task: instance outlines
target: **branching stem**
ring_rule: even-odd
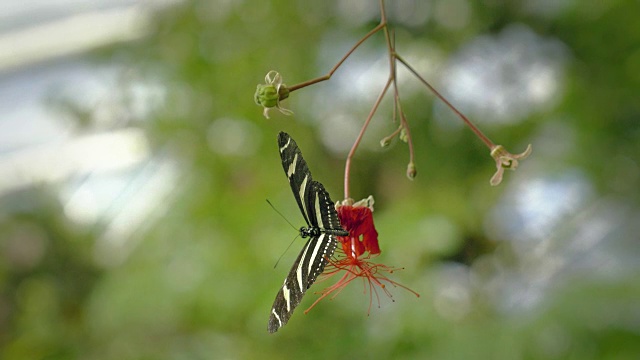
[[[371,30],[350,49],[331,69],[326,75],[322,76],[288,87],[290,92],[321,82],[329,80],[336,71],[357,48],[374,34],[383,29],[389,57],[389,77],[384,87],[378,96],[348,154],[345,165],[344,184],[344,191],[345,199],[350,198],[349,184],[351,169],[351,161],[375,113],[391,85],[393,85],[394,100],[393,115],[394,120],[399,119],[399,128],[383,140],[387,142],[404,130],[409,149],[409,164],[413,169],[413,176],[415,176],[415,162],[414,148],[408,122],[401,105],[399,92],[397,84],[397,60],[401,63],[440,100],[460,118],[480,139],[492,151],[496,146],[490,139],[453,105],[396,52],[394,35],[388,27],[384,0],[379,0],[380,14],[381,19],[379,24]]]
[[[329,80],[333,74],[356,49],[365,41],[371,36],[383,28],[386,28],[386,22],[382,22],[370,31],[349,50],[341,59],[326,75],[306,81],[305,82],[288,87],[289,93],[299,89],[324,81]]]
[[[399,55],[395,52],[394,57],[404,65],[408,70],[426,86],[431,92],[443,102],[457,115],[462,119],[465,123],[486,145],[489,149],[493,149],[495,145],[490,139],[483,134],[481,130],[476,127],[471,121],[454,106],[442,95],[432,86],[410,65]]]
[[[344,189],[345,199],[350,198],[349,185],[350,174],[351,166],[351,161],[360,143],[369,124],[392,82],[392,76],[390,76],[387,81],[383,89],[380,93],[364,123],[362,128],[349,153],[346,160],[345,166]]]

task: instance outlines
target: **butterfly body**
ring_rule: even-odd
[[[278,136],[278,144],[283,166],[299,208],[308,226],[300,228],[300,234],[302,238],[309,238],[293,265],[276,297],[271,312],[268,325],[268,331],[273,333],[286,324],[308,288],[312,285],[321,273],[333,254],[337,245],[336,236],[347,236],[348,232],[342,228],[333,202],[322,184],[313,180],[311,174],[299,148],[293,139],[286,133],[280,132]]]
[[[348,232],[342,229],[325,229],[310,227],[301,227],[299,231],[300,231],[300,236],[303,238],[318,236],[322,234],[334,235],[341,236],[347,236]]]

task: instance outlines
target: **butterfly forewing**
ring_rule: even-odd
[[[349,233],[342,229],[332,200],[322,184],[313,180],[310,172],[300,150],[295,142],[288,134],[281,132],[278,137],[278,144],[284,170],[287,176],[295,198],[309,228],[300,234],[311,237],[298,256],[275,299],[269,319],[268,330],[271,334],[287,323],[295,308],[299,305],[305,292],[316,280],[319,275],[323,272],[328,260],[333,254],[337,245],[336,236],[345,236]]]
[[[307,210],[304,201],[308,196],[311,183],[313,182],[312,177],[305,160],[303,159],[302,154],[295,141],[287,133],[280,132],[278,136],[278,145],[283,167],[289,181],[292,191],[307,225],[311,225]]]

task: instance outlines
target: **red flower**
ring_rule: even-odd
[[[349,254],[352,258],[357,258],[367,252],[371,255],[377,255],[381,252],[379,248],[378,239],[378,235],[373,222],[373,205],[374,201],[372,196],[353,204],[353,200],[348,199],[341,203],[336,203],[336,208],[341,224],[345,230],[349,231],[349,236],[341,237],[339,235],[338,239],[341,243],[345,254]],[[359,239],[362,235],[362,240]]]
[[[314,307],[322,299],[335,292],[332,299],[340,293],[344,287],[357,278],[363,278],[366,293],[368,285],[370,295],[369,312],[375,294],[379,307],[379,299],[377,288],[382,289],[387,297],[392,298],[392,294],[386,287],[385,282],[395,287],[399,286],[411,292],[419,297],[418,293],[388,278],[384,273],[392,273],[399,268],[396,268],[368,261],[381,253],[378,242],[378,234],[375,228],[372,215],[374,199],[370,196],[354,204],[352,198],[336,203],[336,209],[343,228],[349,232],[349,236],[337,236],[342,248],[342,254],[338,249],[335,259],[331,259],[324,272],[321,280],[325,280],[342,271],[346,271],[336,283],[321,291],[321,296],[304,312],[306,313]]]

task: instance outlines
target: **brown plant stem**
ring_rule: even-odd
[[[396,62],[397,54],[395,50],[395,38],[388,28],[389,27],[385,27],[384,32],[389,54],[390,72],[393,81],[394,95],[394,120],[398,112],[400,115],[400,120],[401,128],[404,128],[409,148],[410,158],[410,164],[414,164],[415,157],[411,134],[408,123],[400,102],[400,97],[397,82],[397,69]],[[380,0],[381,11],[383,20],[387,18],[386,17],[384,6],[384,1]]]
[[[399,61],[416,77],[437,97],[442,101],[456,114],[462,119],[465,123],[486,145],[490,149],[495,148],[495,144],[487,137],[463,114],[454,106],[442,95],[411,67],[401,56],[394,52],[394,57]]]
[[[398,111],[400,115],[400,121],[405,131],[409,148],[410,163],[413,164],[415,163],[414,147],[413,146],[411,134],[405,114],[402,109],[399,97],[399,94],[396,87],[394,86],[396,92],[395,95],[395,101],[397,108],[398,106]]]
[[[324,81],[329,80],[333,74],[360,45],[370,37],[381,29],[386,27],[386,22],[382,22],[370,31],[351,48],[341,59],[326,75],[306,81],[305,82],[288,87],[289,93],[299,89]]]
[[[378,96],[363,125],[358,136],[353,145],[347,157],[345,165],[344,189],[345,199],[350,198],[349,185],[351,162],[353,156],[362,139],[365,132],[377,109],[385,95],[392,82],[392,76],[390,76],[387,81],[383,89]]]

